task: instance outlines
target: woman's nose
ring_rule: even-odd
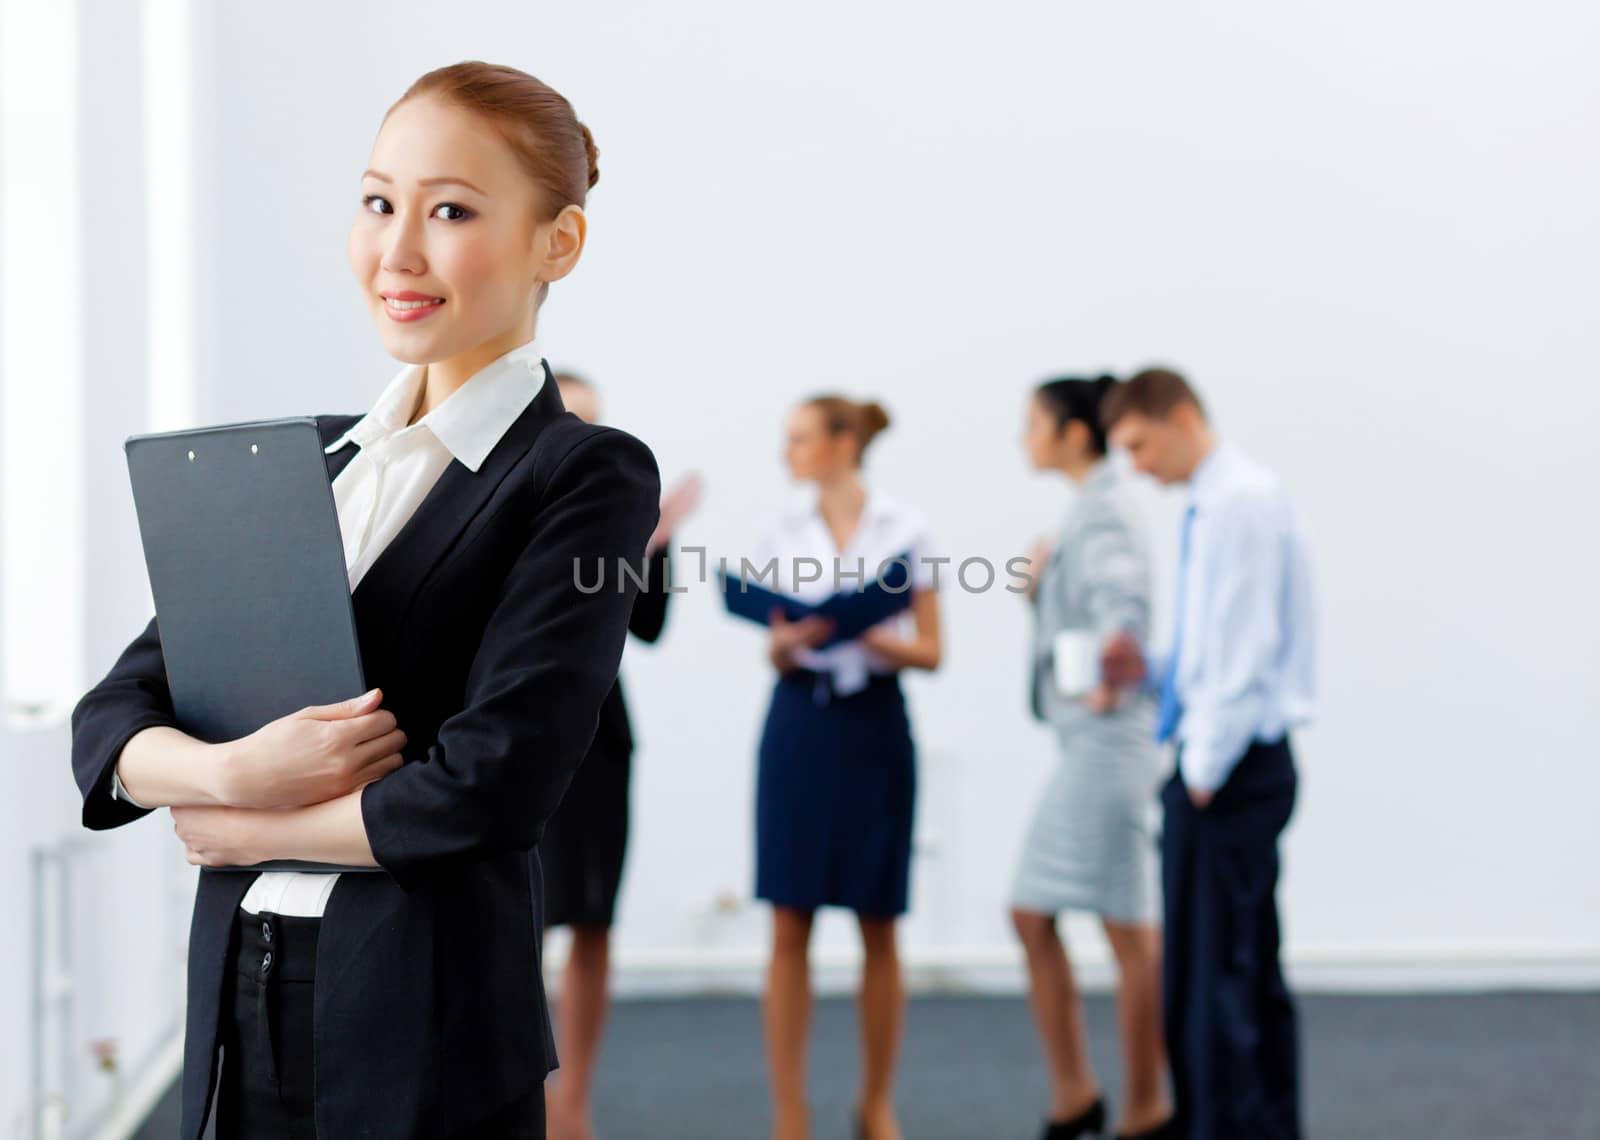
[[[395,224],[389,227],[381,264],[382,269],[389,272],[420,274],[426,271],[427,264],[419,225],[398,218]]]

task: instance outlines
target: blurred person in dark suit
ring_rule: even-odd
[[[635,740],[619,677],[602,704],[594,740],[538,844],[543,870],[546,928],[569,926],[573,934],[556,1011],[559,1070],[546,1087],[550,1140],[590,1140],[592,1086],[607,1010],[611,936],[629,832],[631,760]],[[657,642],[663,630],[671,593],[670,545],[673,531],[699,500],[699,480],[691,474],[664,497],[659,525],[647,544],[645,574],[629,618],[628,631],[647,643]],[[591,425],[600,421],[599,395],[591,383],[569,371],[555,375],[565,408]]]

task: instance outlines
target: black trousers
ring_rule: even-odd
[[[1293,812],[1297,778],[1287,737],[1274,742],[1253,744],[1205,811],[1196,809],[1178,773],[1164,787],[1163,872],[1165,920],[1164,1013],[1180,1136],[1187,1140],[1300,1140],[1296,1013],[1279,965],[1280,932],[1275,894],[1279,873],[1278,838]]]
[[[215,1113],[215,1140],[318,1140],[314,1121],[313,1044],[313,986],[319,919],[263,913],[255,916],[239,911],[230,947],[230,968],[223,998],[221,1032],[223,1056]],[[452,1133],[450,1140],[545,1140],[544,1097],[542,1086],[463,1132]]]

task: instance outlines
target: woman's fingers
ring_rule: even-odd
[[[395,730],[397,721],[393,713],[380,709],[361,716],[348,719],[338,726],[338,730],[351,746],[378,738]]]
[[[795,626],[797,632],[801,632],[801,640],[803,644],[814,647],[827,639],[833,629],[833,621],[812,615],[804,619]]]
[[[398,757],[406,745],[408,737],[401,731],[395,730],[380,737],[363,743],[354,753],[358,768],[364,771],[368,766],[386,763],[392,757]],[[392,770],[391,766],[384,771]]]
[[[333,704],[307,707],[295,715],[305,718],[323,720],[338,720],[351,718],[370,713],[379,708],[382,698],[381,689],[375,688],[359,696]]]
[[[355,785],[356,789],[379,779],[402,766],[403,758],[399,753],[392,753],[369,765],[361,771]]]

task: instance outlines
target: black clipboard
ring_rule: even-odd
[[[290,712],[359,696],[366,691],[339,523],[321,439],[314,418],[292,418],[128,437],[125,452],[174,709],[182,731],[210,743],[237,739]],[[238,870],[372,871],[285,859]]]

